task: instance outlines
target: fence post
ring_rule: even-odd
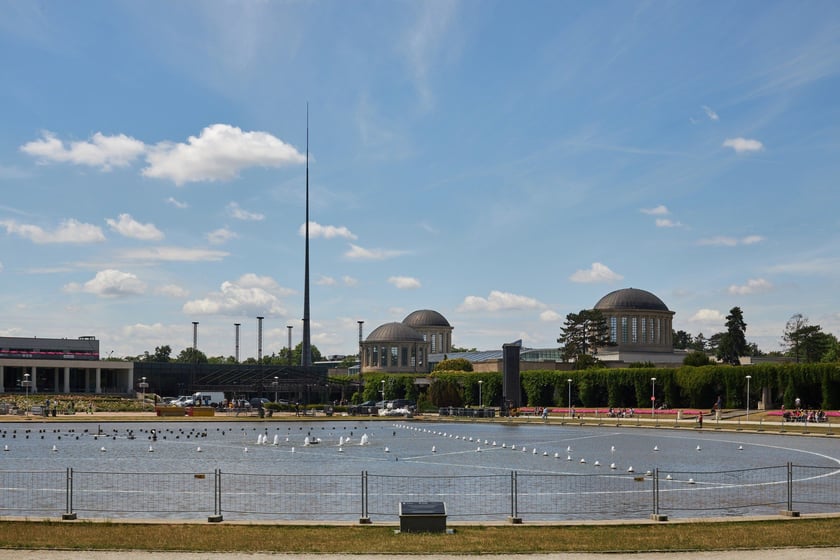
[[[510,522],[513,524],[522,524],[522,519],[518,515],[518,490],[517,471],[511,471],[511,480],[510,484],[511,498],[511,511]]]
[[[359,521],[360,524],[371,524],[372,522],[369,516],[368,503],[368,473],[364,469],[361,474],[361,515]]]
[[[793,510],[793,467],[792,462],[787,462],[787,508],[782,514],[791,517],[799,517],[801,512]]]
[[[659,491],[659,468],[655,468],[653,472],[652,481],[653,512],[650,516],[650,519],[656,521],[667,521],[669,516],[660,514]]]
[[[222,487],[221,478],[221,470],[217,468],[214,472],[214,514],[208,517],[208,522],[215,523],[223,521],[223,516],[221,512],[222,507],[221,504]]]
[[[72,468],[66,468],[66,504],[65,511],[62,515],[62,520],[75,520],[77,517],[73,509],[73,472]]]

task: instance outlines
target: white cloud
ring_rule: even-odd
[[[305,157],[293,147],[268,133],[258,131],[244,132],[240,128],[225,124],[213,124],[203,129],[199,136],[190,136],[186,143],[177,143],[165,142],[150,148],[146,157],[148,165],[142,172],[144,176],[172,180],[178,187],[188,182],[228,180],[237,177],[241,170],[250,167],[274,167],[305,163]]]
[[[707,116],[710,120],[717,121],[719,120],[719,116],[714,110],[709,107],[704,105],[702,107]]]
[[[80,222],[74,219],[64,220],[54,231],[47,231],[36,225],[20,224],[12,220],[0,220],[0,226],[6,229],[7,233],[17,235],[38,244],[59,243],[71,243],[80,244],[105,241],[105,237],[101,229],[97,226]]]
[[[338,237],[355,240],[357,236],[344,226],[321,225],[315,222],[309,221],[309,232],[310,238],[318,238],[320,237],[330,239]],[[299,229],[299,234],[304,237],[306,224],[302,224]]]
[[[114,269],[107,269],[96,273],[95,277],[82,285],[75,283],[68,284],[63,288],[68,292],[82,292],[94,294],[103,297],[118,297],[143,294],[146,289],[146,285],[138,279],[136,275],[119,271]]]
[[[3,264],[0,260],[0,271],[1,273],[4,269]]]
[[[710,309],[700,309],[688,319],[692,322],[713,323],[717,324],[725,322],[725,316],[716,310]]]
[[[725,236],[717,236],[709,238],[705,238],[698,241],[698,245],[705,246],[722,246],[733,247],[739,245],[750,245],[762,242],[765,238],[758,235],[751,235],[739,239],[737,238]]]
[[[561,319],[562,317],[560,314],[552,310],[546,310],[540,313],[540,320],[544,322],[554,322]]]
[[[156,241],[164,238],[164,234],[152,224],[143,224],[133,219],[130,214],[124,213],[119,215],[119,220],[109,219],[105,220],[112,230],[126,237],[142,240],[152,240]]]
[[[416,279],[411,277],[399,276],[393,276],[388,278],[388,282],[394,286],[399,289],[416,289],[421,287],[420,281]]]
[[[623,276],[614,272],[601,263],[594,262],[589,270],[579,270],[570,276],[571,281],[579,283],[588,283],[611,282],[623,279]]]
[[[747,139],[741,137],[726,139],[723,144],[723,147],[730,147],[737,153],[744,153],[762,151],[764,148],[762,142],[752,139]]]
[[[37,158],[41,163],[59,162],[98,167],[103,171],[109,171],[115,167],[124,167],[129,165],[136,159],[146,152],[146,147],[143,142],[122,134],[114,136],[107,136],[98,131],[89,141],[81,141],[71,142],[67,145],[50,132],[44,132],[41,139],[24,144],[20,149],[25,153]]]
[[[535,309],[541,309],[546,306],[534,298],[529,297],[495,290],[490,292],[489,297],[485,298],[478,296],[467,296],[459,307],[459,311],[489,311],[512,310]]]
[[[342,279],[343,283],[347,286],[355,286],[358,284],[358,280],[356,278],[349,276],[345,275]]]
[[[160,261],[171,262],[188,262],[219,261],[228,256],[229,252],[207,249],[196,249],[195,248],[171,247],[156,247],[139,249],[127,250],[119,254],[122,259],[136,261],[147,261],[156,262]]]
[[[646,209],[641,209],[641,212],[648,215],[656,215],[660,216],[664,215],[668,215],[671,213],[666,206],[662,205],[655,206],[657,207]]]
[[[729,294],[743,295],[747,295],[760,292],[765,292],[771,290],[773,287],[771,283],[763,278],[757,279],[749,279],[746,285],[731,285],[728,289]]]
[[[335,279],[331,277],[321,275],[316,281],[316,285],[327,286],[333,286],[337,283]]]
[[[170,205],[180,209],[184,209],[189,207],[189,205],[185,202],[180,201],[176,199],[173,197],[168,197],[165,202]]]
[[[294,292],[278,285],[272,278],[249,273],[234,281],[226,281],[221,284],[219,291],[208,294],[205,298],[190,301],[184,304],[183,311],[189,315],[261,315],[282,316],[288,314],[281,304],[280,297]]]
[[[225,227],[223,227],[207,233],[205,237],[210,243],[215,245],[222,244],[230,240],[239,237],[236,233]]]
[[[265,217],[263,214],[259,213],[250,212],[243,209],[235,202],[230,202],[226,207],[229,215],[237,219],[245,221],[262,221]]]
[[[383,260],[403,255],[407,252],[404,251],[380,249],[367,249],[354,244],[350,244],[350,249],[344,253],[345,257],[352,260]]]
[[[682,223],[678,221],[674,221],[670,219],[660,218],[655,220],[656,227],[663,228],[667,228],[682,227]]]
[[[183,298],[189,296],[189,291],[182,287],[174,284],[170,284],[159,287],[156,291],[159,294],[164,295],[175,298]]]

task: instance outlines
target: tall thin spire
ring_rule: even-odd
[[[309,287],[310,283],[309,268],[309,167],[309,123],[308,104],[307,102],[306,119],[306,202],[305,241],[305,278],[304,297],[303,326],[301,357],[301,367],[308,367],[312,365],[310,334],[310,298]]]

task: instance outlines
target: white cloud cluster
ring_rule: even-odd
[[[0,220],[0,227],[5,228],[7,232],[29,240],[37,244],[64,243],[82,244],[105,241],[105,237],[101,229],[97,226],[80,222],[74,219],[67,219],[52,231],[45,230],[39,226],[28,224],[20,224],[13,220]]]
[[[208,294],[205,298],[189,301],[184,304],[182,310],[189,315],[269,315],[273,316],[284,315],[287,313],[279,299],[294,292],[278,285],[272,278],[249,273],[234,281],[226,281],[221,284],[219,291]]]
[[[292,146],[266,132],[256,131],[247,132],[229,124],[214,124],[204,128],[198,136],[190,136],[185,143],[163,142],[153,145],[147,145],[141,141],[123,134],[109,136],[97,131],[89,140],[65,143],[50,132],[44,132],[41,138],[24,144],[20,149],[25,153],[36,158],[41,164],[55,162],[96,167],[104,171],[109,171],[116,167],[125,167],[144,156],[147,165],[142,171],[143,176],[170,180],[179,186],[190,182],[227,180],[237,177],[241,170],[251,167],[274,167],[305,163],[305,157]],[[168,203],[181,207],[175,199],[169,198]]]
[[[355,240],[357,236],[344,226],[321,225],[316,222],[310,221],[309,224],[309,232],[310,238],[323,238],[327,239],[340,238]],[[299,228],[299,233],[301,236],[305,236],[306,224],[302,224]]]
[[[689,321],[697,323],[714,324],[722,324],[725,320],[725,316],[717,310],[709,309],[699,309],[696,313],[689,318]]]
[[[719,116],[714,110],[709,107],[704,105],[702,108],[709,119],[713,121],[717,121],[719,120]]]
[[[658,205],[657,207],[645,209],[641,209],[641,212],[648,215],[661,216],[670,214],[669,210],[666,206],[662,205]]]
[[[229,215],[237,219],[245,221],[261,221],[265,218],[264,214],[247,211],[241,208],[237,202],[230,202],[227,206],[227,210]]]
[[[225,227],[223,227],[207,233],[206,238],[210,243],[215,245],[222,244],[239,236],[236,233]]]
[[[546,322],[554,322],[559,320],[563,317],[555,311],[551,310],[546,310],[541,312],[539,317],[541,321]]]
[[[368,249],[354,244],[350,244],[350,249],[344,253],[345,258],[352,260],[383,260],[399,256],[404,255],[406,251],[381,249]]]
[[[327,286],[333,286],[337,283],[334,277],[326,276],[322,275],[315,281],[316,285]]]
[[[26,143],[20,148],[23,152],[36,158],[42,163],[60,162],[97,167],[104,171],[109,171],[115,167],[126,167],[146,152],[146,147],[143,142],[122,134],[114,136],[107,136],[99,132],[95,133],[89,141],[77,141],[66,144],[50,132],[44,132],[41,139]]]
[[[184,298],[189,295],[189,291],[183,287],[173,284],[168,284],[158,288],[156,291],[159,294],[175,298]]]
[[[770,291],[773,287],[771,283],[765,279],[761,278],[756,279],[749,279],[745,285],[737,286],[739,285],[733,285],[729,286],[728,291],[730,294],[741,295],[747,295],[755,293]]]
[[[179,209],[184,209],[189,207],[188,203],[177,200],[173,197],[168,197],[165,201],[166,203]]]
[[[166,247],[156,247],[125,250],[119,254],[119,257],[125,260],[147,262],[190,262],[219,261],[228,256],[228,252],[208,249],[176,247],[168,246]]]
[[[139,280],[137,276],[133,274],[124,272],[114,269],[106,269],[96,273],[95,277],[81,285],[77,283],[72,283],[65,285],[64,290],[68,292],[83,292],[109,298],[143,294],[146,289],[146,284]]]
[[[459,307],[458,311],[503,311],[512,310],[541,309],[546,306],[534,298],[500,291],[492,290],[487,298],[476,296],[467,296]]]
[[[399,289],[416,289],[421,287],[420,281],[416,279],[411,277],[399,276],[393,276],[388,278],[388,282],[394,286]]]
[[[292,146],[264,131],[244,132],[240,128],[225,124],[213,124],[203,129],[199,136],[190,136],[186,143],[161,143],[149,149],[147,156],[148,165],[142,172],[144,176],[171,180],[179,186],[189,182],[229,180],[237,176],[241,170],[250,167],[276,167],[287,165],[305,163],[305,157]]]
[[[595,261],[588,270],[578,270],[570,276],[570,281],[578,283],[588,283],[613,282],[623,279],[623,276],[614,272],[605,265]]]
[[[751,235],[740,238],[737,238],[725,236],[717,236],[709,238],[705,238],[698,241],[698,245],[719,246],[725,246],[732,247],[740,245],[751,245],[762,242],[765,238],[763,236],[755,235]]]
[[[723,143],[723,147],[728,147],[733,149],[737,154],[762,151],[764,147],[763,143],[757,140],[740,137],[736,138],[732,138],[726,139]]]
[[[152,224],[143,224],[137,221],[129,214],[124,213],[119,215],[118,220],[110,219],[106,219],[106,222],[112,230],[126,237],[140,240],[157,241],[164,238],[164,234]]]

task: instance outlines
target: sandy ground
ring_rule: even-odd
[[[135,558],[145,560],[260,560],[280,557],[286,560],[347,560],[348,556],[355,560],[415,560],[421,557],[425,560],[449,560],[452,555],[423,555],[367,554],[355,555],[266,553],[187,553],[131,551],[98,552],[80,551],[44,551],[0,550],[0,560],[123,560]],[[809,560],[835,560],[840,557],[840,548],[815,548],[813,549],[786,549],[735,551],[682,552],[649,552],[634,554],[604,554],[574,553],[532,554],[520,556],[529,560],[615,560],[632,556],[640,559],[663,560],[786,560],[807,558]],[[458,556],[459,559],[510,560],[513,555],[472,555]]]

